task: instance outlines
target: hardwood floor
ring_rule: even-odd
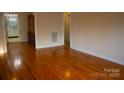
[[[105,79],[119,79],[124,80],[124,66],[101,59],[93,56],[70,49],[66,47],[62,46],[51,48],[47,48],[35,50],[32,46],[27,43],[9,43],[8,48],[8,54],[2,55],[0,55],[0,79],[19,80],[44,80],[92,80],[96,79],[100,80]]]

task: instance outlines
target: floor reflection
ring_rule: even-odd
[[[71,77],[70,76],[70,71],[68,70],[65,75],[66,75],[67,78]]]
[[[14,65],[17,69],[21,67],[21,64],[22,62],[20,58],[16,58],[14,62]]]
[[[15,76],[11,79],[13,80],[17,80],[17,78]]]
[[[8,61],[8,64],[11,71],[14,72],[20,70],[23,66],[22,67],[23,63],[23,62],[21,58],[17,57],[13,59]]]

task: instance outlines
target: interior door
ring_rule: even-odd
[[[34,46],[35,46],[35,28],[34,15],[32,14],[31,13],[28,17],[28,42]]]

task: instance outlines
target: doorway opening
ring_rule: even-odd
[[[19,41],[19,28],[18,15],[16,14],[5,14],[5,22],[6,26],[5,24],[6,28],[5,26],[7,33],[7,42],[15,42]]]
[[[71,13],[70,12],[66,12],[65,14],[64,12],[64,44],[65,46],[70,47],[70,19]]]

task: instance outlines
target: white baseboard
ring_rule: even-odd
[[[104,55],[99,53],[93,52],[95,51],[90,51],[79,49],[72,48],[72,49],[80,51],[94,56],[107,60],[111,61],[115,63],[117,63],[123,65],[124,65],[124,60],[121,60],[121,59],[117,57],[111,57],[113,56]]]
[[[64,45],[64,43],[55,43],[51,44],[42,46],[36,46],[36,49],[45,48],[51,47],[60,46]]]

